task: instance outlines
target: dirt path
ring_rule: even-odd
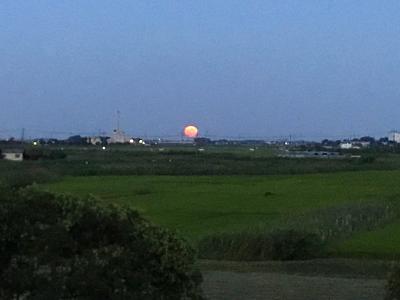
[[[356,279],[332,277],[293,275],[277,273],[253,272],[210,271],[209,271],[203,271],[204,281],[203,287],[206,295],[210,300],[224,299],[235,300],[253,299],[284,300],[379,300],[384,298],[384,290],[385,280],[375,279]]]
[[[232,300],[256,299],[279,300],[378,300],[384,299],[384,287],[386,283],[386,276],[394,262],[378,260],[334,259],[315,259],[317,260],[284,262],[271,261],[259,262],[237,262],[200,260],[199,265],[204,277],[203,287],[207,297],[211,300],[227,299]]]

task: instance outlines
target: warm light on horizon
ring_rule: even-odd
[[[184,128],[184,135],[189,138],[196,138],[198,135],[199,131],[197,127],[193,125],[189,125]]]

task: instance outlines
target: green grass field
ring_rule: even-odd
[[[256,228],[263,228],[275,226],[283,221],[320,208],[332,207],[349,203],[368,201],[400,200],[400,186],[398,182],[400,171],[365,171],[322,174],[283,176],[114,176],[92,177],[67,177],[59,182],[43,185],[46,189],[58,192],[66,192],[79,195],[90,194],[98,196],[107,201],[128,205],[137,209],[144,215],[157,224],[170,228],[192,241],[196,241],[205,236],[221,232],[232,232]],[[346,255],[365,253],[373,255],[392,253],[400,254],[400,223],[391,225],[368,232],[360,232],[336,245],[337,252]]]
[[[360,257],[370,257],[394,259],[398,259],[400,255],[400,222],[398,221],[372,231],[361,232],[349,239],[341,242],[335,245],[335,249],[338,254],[343,256]]]

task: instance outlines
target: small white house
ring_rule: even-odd
[[[11,161],[23,161],[23,156],[24,150],[22,149],[5,149],[1,151],[3,159]]]
[[[353,144],[350,142],[344,142],[340,144],[340,149],[351,149],[353,148]]]
[[[368,141],[360,141],[356,143],[359,144],[362,148],[366,148],[370,146],[372,144]]]
[[[396,143],[400,143],[400,132],[396,131],[391,131],[389,134],[388,138],[390,142],[391,141]]]

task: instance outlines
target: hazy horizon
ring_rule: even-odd
[[[202,135],[213,137],[253,137],[268,138],[291,135],[300,139],[315,139],[366,135],[383,136],[390,130],[400,128],[397,108],[400,94],[400,1],[333,1],[329,0],[307,1],[201,1],[41,1],[3,0],[0,7],[0,136],[19,136],[22,128],[26,128],[27,136],[54,136],[58,134],[109,132],[116,126],[116,111],[121,110],[121,127],[130,134],[140,136],[178,136],[185,125],[196,124]]]

